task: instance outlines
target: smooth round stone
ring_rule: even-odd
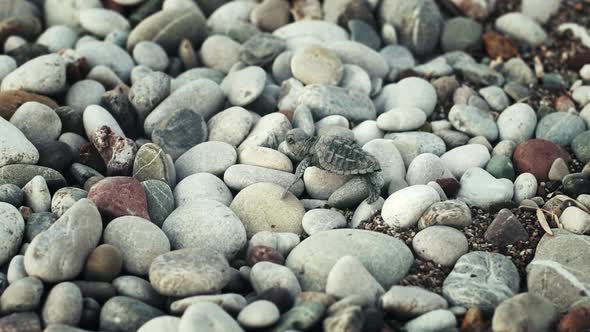
[[[273,31],[289,23],[290,19],[289,6],[289,2],[282,0],[265,0],[255,7],[250,14],[250,21],[262,30],[265,31]]]
[[[297,102],[298,105],[304,105],[310,109],[315,119],[320,119],[330,115],[341,115],[352,121],[358,122],[366,120],[374,120],[376,116],[375,108],[368,96],[356,91],[351,91],[345,88],[325,85],[313,84],[307,86],[302,90]]]
[[[113,70],[120,79],[125,82],[129,81],[131,71],[134,66],[134,62],[131,56],[123,49],[115,44],[98,41],[90,41],[82,44],[78,44],[76,50],[81,56],[85,57],[88,63],[91,68],[100,65],[105,66]]]
[[[293,77],[291,69],[291,62],[293,55],[293,51],[285,51],[278,55],[275,59],[272,65],[272,75],[276,82],[281,83]]]
[[[95,184],[89,189],[88,198],[94,202],[103,215],[114,218],[128,215],[141,217],[149,220],[149,216],[147,210],[147,203],[145,193],[141,184],[137,179],[130,177],[106,177]]]
[[[36,145],[40,144],[46,141],[53,141],[58,139],[62,129],[62,124],[60,119],[56,112],[46,105],[36,102],[26,102],[18,108],[9,121],[24,134],[30,142]]]
[[[432,261],[436,264],[447,266],[453,266],[460,257],[468,252],[468,244],[467,239],[461,231],[451,227],[434,225],[426,228],[418,232],[412,240],[414,251],[417,255],[423,259]]]
[[[124,216],[112,220],[107,226],[104,231],[103,239],[104,243],[112,245],[120,250],[123,258],[123,268],[129,273],[142,276],[147,276],[149,271],[150,265],[155,258],[160,255],[170,251],[170,243],[165,233],[157,226],[149,221],[139,217],[131,216]]]
[[[97,8],[90,8],[88,9],[84,9],[80,11],[79,18],[81,26],[87,31],[99,37],[105,37],[109,34],[116,31],[125,31],[130,30],[130,25],[125,17],[115,11],[107,9]]]
[[[25,206],[30,207],[33,212],[46,212],[50,210],[51,202],[51,196],[46,182],[42,176],[35,176],[32,180],[27,183],[23,188],[24,198],[25,202]]]
[[[52,169],[46,167],[26,164],[13,164],[0,167],[0,184],[5,184],[10,183],[22,187],[36,176],[40,175],[44,177],[50,190],[54,191],[66,185],[66,180],[60,173]]]
[[[291,61],[291,71],[293,76],[305,84],[314,84],[337,85],[343,77],[343,65],[338,55],[329,49],[314,45],[310,45],[298,49],[293,55]]]
[[[240,60],[247,65],[260,66],[265,66],[271,64],[275,57],[277,56],[285,50],[287,45],[284,40],[269,33],[254,33],[251,37],[247,38],[242,45],[240,52]]]
[[[339,228],[344,228],[347,223],[346,218],[339,212],[335,210],[327,209],[314,209],[305,213],[302,220],[302,225],[305,232],[309,235],[313,235],[319,232]]]
[[[438,329],[454,329],[457,324],[457,320],[455,316],[452,311],[441,309],[437,309],[422,315],[406,323],[403,329],[409,332],[430,331],[434,331]]]
[[[512,156],[517,144],[513,141],[509,140],[503,140],[496,144],[492,151],[492,156],[499,155],[503,155],[508,157],[512,157]]]
[[[570,174],[568,165],[566,163],[563,159],[559,158],[552,163],[552,164],[548,174],[549,180],[558,181],[563,181],[564,177]]]
[[[485,311],[489,311],[493,309],[504,300],[514,296],[518,290],[520,278],[516,267],[508,257],[499,254],[479,251],[474,251],[462,256],[457,262],[452,272],[448,275],[443,284],[443,296],[448,300],[451,305],[471,308],[476,306]]]
[[[263,328],[268,327],[277,322],[280,316],[280,312],[274,303],[266,300],[259,300],[251,303],[243,309],[237,317],[237,321],[246,328]]]
[[[209,302],[200,302],[192,305],[186,310],[181,319],[178,329],[179,332],[188,332],[202,329],[203,326],[214,327],[211,331],[242,331],[242,329],[232,316],[225,311],[217,304]]]
[[[51,200],[51,211],[59,218],[71,207],[78,201],[83,198],[86,198],[88,194],[85,190],[73,187],[66,187],[62,188],[55,192]]]
[[[24,255],[15,255],[10,261],[6,274],[6,279],[10,285],[11,284],[20,279],[27,277],[27,274],[24,267]]]
[[[387,76],[387,80],[394,82],[399,79],[400,74],[406,70],[413,68],[416,64],[413,54],[405,47],[401,45],[388,45],[380,51],[380,53],[388,63],[390,68],[389,73]]]
[[[355,141],[360,145],[364,145],[370,141],[374,139],[384,138],[384,133],[377,125],[376,121],[372,120],[367,120],[360,123],[353,128],[352,131],[355,137]]]
[[[553,163],[556,159],[560,158],[567,162],[571,161],[569,153],[559,145],[549,141],[541,139],[532,139],[518,145],[515,150],[513,156],[513,161],[519,174],[527,172],[531,173],[540,181],[544,181],[548,179],[548,174]]]
[[[249,165],[240,164],[231,166],[225,173],[223,180],[228,187],[233,190],[239,191],[253,184],[264,183],[273,183],[285,189],[296,180],[296,176],[290,172],[286,172],[273,169]],[[303,183],[299,180],[291,187],[290,191],[297,196],[303,192]]]
[[[74,284],[70,282],[62,282],[53,287],[49,293],[42,309],[42,316],[43,320],[46,325],[53,324],[61,324],[73,326],[77,326],[80,322],[82,316],[83,304],[82,294],[79,288]]]
[[[24,194],[22,190],[17,186],[13,184],[5,184],[0,186],[0,202],[4,202],[16,207],[20,207],[22,203],[24,198]]]
[[[45,30],[38,38],[37,41],[38,44],[46,46],[50,50],[48,51],[56,53],[62,49],[69,49],[73,48],[78,38],[78,33],[69,27],[64,25],[54,25]],[[2,78],[2,74],[0,72],[0,79]]]
[[[55,0],[50,0],[45,3],[44,10],[45,17],[48,26],[61,25],[65,25],[77,31],[81,29],[79,19],[79,14],[80,10],[88,8],[101,8],[103,4],[98,0],[69,0],[65,1]]]
[[[586,130],[586,125],[583,119],[576,114],[564,112],[554,112],[543,117],[538,123],[535,135],[536,138],[543,139],[550,141],[563,146],[569,145],[576,136]]]
[[[286,232],[291,232],[297,234],[302,234],[302,227],[301,223],[305,211],[302,204],[297,198],[288,192],[286,198],[281,198],[284,192],[284,188],[278,185],[270,183],[257,183],[247,187],[238,193],[232,202],[230,207],[243,223],[249,238],[258,232],[263,231]]]
[[[445,142],[441,138],[434,134],[425,132],[407,132],[405,133],[394,133],[385,135],[385,139],[392,140],[401,155],[405,165],[408,168],[414,158],[421,154],[430,153],[440,157],[446,150]]]
[[[499,131],[500,140],[511,140],[519,144],[533,137],[537,120],[536,114],[532,108],[526,104],[522,103],[517,103],[505,109],[498,118],[497,123]]]
[[[481,24],[470,18],[460,17],[456,17],[445,22],[441,37],[441,43],[442,47],[445,52],[458,51],[466,50],[480,47],[481,42],[482,28]]]
[[[300,243],[299,235],[293,233],[281,232],[262,231],[255,234],[249,241],[249,250],[255,246],[263,246],[275,249],[283,256],[287,256],[290,251]]]
[[[190,175],[177,184],[174,190],[175,205],[178,207],[185,205],[192,205],[196,200],[205,199],[209,199],[217,201],[224,205],[228,206],[232,202],[233,196],[229,189],[223,181],[217,177],[209,173],[202,172]]]
[[[171,186],[176,185],[176,171],[171,157],[167,154],[158,146],[152,143],[147,143],[140,147],[135,157],[133,167],[133,176],[140,181],[153,180],[159,180],[164,182]]]
[[[3,78],[13,71],[18,67],[17,62],[11,57],[7,55],[0,55],[0,82],[1,82]]]
[[[196,173],[210,173],[216,176],[222,176],[228,168],[236,163],[237,157],[236,149],[228,143],[215,141],[210,141],[201,143],[193,147],[179,157],[175,162],[175,167],[178,180],[184,179]]]
[[[579,134],[575,137],[571,144],[571,147],[574,152],[576,156],[581,162],[586,163],[590,163],[590,130]]]
[[[18,163],[33,164],[37,163],[39,159],[39,152],[35,147],[19,129],[9,122],[0,117],[0,167],[10,164]]]
[[[76,110],[84,111],[88,106],[96,104],[100,104],[101,99],[102,95],[106,92],[102,84],[96,81],[92,80],[82,80],[73,84],[68,91],[66,95],[66,105],[71,107]]]
[[[469,144],[455,148],[445,153],[441,156],[441,160],[447,169],[459,180],[467,170],[473,167],[478,167],[483,168],[487,164],[491,157],[489,151],[484,145],[478,144]]]
[[[162,225],[162,229],[169,239],[173,249],[193,248],[197,248],[203,251],[207,250],[220,252],[229,260],[233,259],[237,254],[246,244],[246,232],[243,225],[235,213],[226,206],[214,200],[204,198],[202,199],[193,199],[190,205],[181,206],[172,212]]]
[[[483,208],[487,208],[495,204],[510,202],[513,196],[513,183],[507,179],[497,179],[483,169],[474,166],[466,171],[461,178],[461,187],[456,197],[471,206]]]
[[[128,98],[130,102],[134,107],[138,113],[139,121],[143,121],[152,110],[163,100],[170,94],[171,82],[171,78],[167,75],[161,72],[149,73],[140,79],[136,80],[133,79],[133,71],[132,73],[132,78],[133,84],[128,94]]]
[[[343,63],[356,65],[364,69],[371,77],[378,78],[382,78],[386,76],[388,72],[388,68],[387,63],[379,53],[369,47],[357,42],[351,41],[332,41],[327,44],[327,48],[336,53]]]
[[[205,120],[209,119],[213,114],[220,110],[225,97],[220,87],[214,82],[208,79],[199,79],[188,83],[177,89],[169,96],[160,103],[146,118],[144,124],[144,128],[146,135],[152,135],[152,131],[173,114],[180,109],[189,109],[196,113],[201,114]]]
[[[414,158],[408,168],[405,179],[409,185],[423,184],[427,184],[428,182],[443,178],[448,177],[450,173],[446,168],[441,159],[436,155],[429,153],[423,153]]]
[[[175,160],[191,148],[207,139],[207,125],[202,115],[189,109],[182,109],[175,112],[167,119],[155,127],[151,135],[153,142],[158,145]]]
[[[496,309],[492,321],[493,329],[498,331],[505,330],[529,329],[537,331],[546,331],[551,330],[555,323],[559,318],[559,313],[556,307],[547,299],[539,295],[531,293],[522,293],[504,301]]]
[[[320,199],[328,199],[336,190],[344,185],[351,177],[349,176],[339,175],[322,169],[318,167],[313,166],[307,168],[304,173],[303,179],[305,184],[305,190],[311,198]]]
[[[284,266],[270,262],[263,261],[255,264],[252,268],[250,274],[250,281],[255,292],[259,295],[267,290],[275,287],[279,287],[287,290],[293,299],[301,293],[301,288],[295,274],[288,268]]]
[[[441,296],[437,294],[416,286],[392,286],[381,298],[381,303],[384,311],[391,314],[401,317],[414,317],[419,316],[437,309],[446,309],[448,305],[447,301]]]
[[[290,253],[286,261],[286,266],[293,270],[298,277],[303,290],[321,291],[325,289],[327,276],[336,262],[343,256],[356,256],[367,269],[384,288],[388,288],[404,277],[409,269],[413,261],[413,257],[410,251],[402,241],[385,235],[368,231],[343,229],[321,232],[306,239],[294,249]],[[374,250],[378,250],[383,255],[374,255]],[[314,255],[318,252],[322,252],[322,255]]]
[[[244,22],[248,21],[252,10],[256,7],[256,3],[244,2],[229,2],[217,7],[215,11],[212,12],[207,21],[207,26],[217,34],[223,34],[227,27],[233,21],[239,21]]]
[[[158,44],[154,42],[150,41],[142,41],[137,44],[133,49],[133,57],[138,65],[143,65],[149,68],[154,71],[165,71],[168,66],[169,62],[168,56],[163,48]]]
[[[100,106],[96,105],[90,105],[84,110],[83,117],[83,121],[85,132],[87,137],[91,140],[97,130],[103,126],[107,126],[117,135],[122,137],[126,137],[123,131],[119,125],[116,119],[104,108]]]
[[[245,108],[235,106],[237,107],[231,107],[213,116],[208,122],[209,136],[209,141],[215,141],[224,142],[236,147],[247,137],[254,124],[254,120],[251,114]]]
[[[434,87],[427,81],[421,78],[413,77],[409,77],[401,80],[393,86],[393,88],[387,92],[387,96],[383,95],[386,101],[384,110],[400,107],[414,107],[420,109],[425,113],[428,118],[433,112],[437,102],[437,96]],[[386,93],[384,88],[382,94]]]
[[[590,214],[579,208],[574,206],[570,206],[565,209],[559,218],[565,230],[567,230],[577,234],[587,234],[590,230]]]
[[[141,183],[145,192],[150,220],[155,224],[161,227],[164,221],[172,212],[175,207],[173,192],[167,184],[158,180],[148,180]]]
[[[338,299],[355,298],[361,303],[370,305],[377,302],[379,298],[385,291],[379,283],[355,256],[342,256],[333,266],[328,275],[326,283],[326,293]]]
[[[420,109],[413,107],[400,107],[398,108],[394,108],[380,115],[377,119],[377,125],[380,130],[397,132],[404,131],[409,131],[417,129],[423,126],[426,121],[426,114]]]
[[[504,156],[498,155],[500,156],[493,156],[489,161],[486,166],[485,170],[492,175],[497,178],[505,178],[510,180],[514,180],[515,174],[514,167],[512,163],[511,158]]]
[[[266,73],[262,68],[255,66],[250,66],[243,69],[232,72],[225,77],[220,86],[231,104],[237,106],[243,106],[251,103],[263,93],[266,81]]]
[[[25,224],[22,216],[16,208],[8,203],[0,202],[0,239],[2,244],[0,247],[0,265],[3,265],[11,260],[13,256],[15,256],[19,249],[23,240],[25,229]]]
[[[171,82],[171,91],[175,91],[180,88],[189,83],[201,79],[207,79],[217,84],[220,84],[225,76],[224,72],[220,70],[212,69],[203,67],[199,67],[190,69],[180,74],[174,79]]]
[[[440,201],[440,197],[436,190],[429,186],[425,185],[415,185],[397,191],[387,198],[382,209],[382,216],[385,223],[392,227],[406,228],[411,227],[417,223],[420,217],[430,205]]]
[[[445,200],[447,201],[436,202],[426,209],[418,222],[418,228],[421,230],[434,225],[448,226],[461,229],[471,224],[472,220],[471,212],[468,206],[463,202],[459,200]]]
[[[41,298],[43,294],[43,283],[38,278],[32,277],[26,277],[16,281],[8,286],[3,292],[0,298],[0,310],[3,314],[7,314],[17,312],[33,311],[38,309],[41,303]]]
[[[94,249],[87,258],[84,270],[84,279],[92,281],[99,281],[110,282],[120,274],[123,264],[123,258],[120,250],[116,247],[109,244],[102,244]]]
[[[471,136],[483,136],[490,141],[495,141],[498,137],[498,128],[491,113],[469,105],[454,105],[449,113],[448,118],[454,128]]]
[[[156,317],[164,315],[164,313],[158,309],[142,302],[142,301],[126,296],[115,296],[108,300],[103,306],[100,312],[100,329],[108,331],[136,331],[146,322]]]
[[[547,38],[547,34],[539,24],[529,17],[517,12],[512,12],[502,15],[496,19],[495,26],[499,31],[517,40],[528,44],[534,47],[543,43]]]
[[[122,276],[115,279],[112,283],[118,294],[135,298],[145,303],[158,307],[162,305],[163,301],[163,297],[156,292],[148,281],[142,278],[134,276]]]
[[[490,86],[482,88],[478,91],[480,95],[484,98],[487,103],[493,110],[501,112],[505,110],[510,104],[508,97],[502,88],[495,86]]]
[[[370,95],[372,91],[372,85],[371,78],[367,72],[362,68],[356,65],[350,64],[345,64],[343,68],[343,75],[340,84],[341,87],[358,92],[358,93],[366,95]]]
[[[167,315],[163,316],[156,317],[144,323],[136,332],[148,332],[169,331],[178,331],[179,326],[180,322],[180,318],[174,316],[170,316]]]
[[[291,160],[285,155],[279,151],[264,147],[249,147],[241,151],[239,155],[239,163],[244,164],[269,168],[291,173],[293,170],[293,166]]]
[[[82,199],[77,202],[59,219],[47,230],[36,236],[31,242],[25,254],[25,267],[28,274],[49,282],[57,282],[72,279],[82,271],[86,258],[98,244],[102,233],[102,220],[96,207],[89,199]]]
[[[200,52],[201,60],[206,67],[219,70],[225,73],[229,73],[233,65],[239,61],[240,48],[240,44],[227,36],[221,35],[214,35],[207,38],[202,44]]]
[[[395,143],[387,139],[376,139],[369,142],[362,147],[362,149],[372,155],[378,160],[382,170],[381,172],[385,185],[389,184],[393,179],[400,178],[404,178],[406,174],[406,170],[402,156],[396,146]]]
[[[149,280],[156,291],[164,296],[185,297],[198,294],[208,294],[220,291],[230,280],[230,268],[226,259],[221,253],[205,251],[199,248],[187,248],[185,249],[175,250],[157,257],[152,263],[150,267]]]
[[[175,301],[170,304],[170,311],[174,314],[181,314],[193,304],[203,302],[211,302],[216,303],[229,313],[237,313],[243,309],[248,303],[245,297],[239,294],[231,293],[224,293],[226,294],[206,295],[197,295]]]
[[[61,56],[57,54],[50,54],[37,57],[23,64],[4,77],[0,86],[0,91],[15,90],[24,90],[29,92],[50,95],[58,93],[65,89],[66,79],[66,66],[65,62]]]

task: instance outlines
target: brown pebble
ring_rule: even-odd
[[[271,247],[261,245],[257,245],[252,247],[249,251],[247,257],[247,263],[249,266],[253,266],[257,263],[262,261],[266,261],[271,262],[277,264],[283,265],[285,260],[283,256],[280,252],[275,249]]]
[[[456,179],[450,178],[446,178],[444,179],[438,179],[434,182],[437,182],[441,187],[449,199],[450,198],[455,197],[458,192],[460,188],[460,184]]]
[[[481,310],[478,308],[470,308],[465,315],[460,331],[463,332],[483,332],[488,331],[489,325],[486,321]]]
[[[86,280],[93,281],[102,281],[109,282],[116,278],[120,274],[122,267],[122,256],[119,249],[109,244],[103,244],[94,249],[87,259],[84,271],[84,276]]]
[[[199,62],[197,54],[193,46],[191,41],[187,39],[183,39],[179,45],[178,53],[185,70],[187,70],[199,66]]]
[[[485,46],[486,52],[490,58],[495,59],[499,57],[505,60],[509,59],[519,54],[511,41],[511,40],[498,33],[493,31],[489,31],[483,35],[484,44]]]
[[[584,307],[577,307],[572,309],[562,318],[558,328],[558,332],[584,332],[590,330],[590,308]]]
[[[4,91],[0,92],[0,116],[5,119],[9,120],[19,107],[23,104],[27,102],[34,101],[45,105],[53,109],[57,108],[58,104],[50,98],[45,96],[20,90],[13,90],[11,91]]]
[[[267,300],[275,304],[281,313],[285,312],[292,308],[294,304],[294,300],[291,296],[289,291],[287,289],[279,287],[271,287],[259,294],[257,298],[260,300]]]
[[[93,299],[99,303],[103,303],[107,301],[112,297],[116,296],[116,288],[110,283],[106,282],[90,281],[76,280],[72,282],[77,285],[82,293],[83,297],[87,297]]]

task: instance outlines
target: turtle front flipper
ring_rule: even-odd
[[[375,202],[379,199],[380,195],[384,182],[383,178],[379,171],[374,173],[370,173],[365,176],[369,185],[369,194],[366,200],[369,205]]]
[[[281,197],[281,199],[284,199],[286,195],[295,184],[296,183],[303,177],[305,170],[305,169],[311,165],[311,158],[307,157],[300,162],[296,169],[295,173],[296,177],[292,183],[286,188]]]

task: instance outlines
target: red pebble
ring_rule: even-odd
[[[531,173],[536,177],[538,181],[548,181],[548,173],[552,164],[556,159],[561,158],[567,163],[571,163],[571,158],[567,151],[557,144],[543,139],[532,139],[519,144],[516,148],[513,155],[513,162],[519,174],[527,172]]]
[[[94,202],[99,210],[104,216],[112,218],[129,215],[141,217],[150,221],[148,210],[146,196],[142,184],[136,179],[132,177],[109,177],[100,181],[92,186],[88,194],[88,198]]]

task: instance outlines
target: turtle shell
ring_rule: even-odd
[[[334,173],[344,175],[351,175],[364,174],[376,172],[382,170],[376,158],[365,151],[357,145],[355,141],[336,136],[321,136],[313,147],[320,167],[321,168]]]

